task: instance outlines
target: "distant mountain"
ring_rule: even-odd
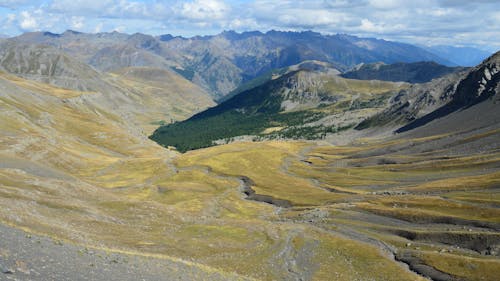
[[[67,31],[61,34],[46,32],[31,32],[7,40],[21,43],[50,45],[62,50],[76,59],[89,64],[101,71],[112,71],[125,67],[146,66],[167,69],[173,69],[186,78],[200,86],[211,94],[215,99],[219,99],[230,93],[243,84],[271,71],[297,64],[306,60],[316,60],[330,63],[340,70],[346,70],[358,64],[379,62],[390,63],[402,62],[435,61],[442,64],[451,64],[450,62],[428,51],[412,45],[370,38],[361,38],[344,34],[324,35],[314,32],[290,32],[270,31],[266,33],[256,32],[237,33],[231,30],[214,36],[199,36],[190,38],[174,37],[170,35],[152,36],[138,33],[131,35],[116,32],[108,33],[89,34],[72,31]]]
[[[440,77],[453,72],[462,71],[466,68],[460,67],[449,67],[432,62],[417,62],[413,63],[403,63],[387,64],[381,63],[367,64],[363,64],[354,68],[354,69],[342,74],[342,77],[354,79],[369,80],[398,81],[413,83],[421,83],[428,82],[436,78]]]
[[[485,59],[491,55],[491,53],[476,48],[468,47],[459,47],[440,45],[435,46],[423,47],[423,48],[441,57],[446,59],[456,65],[463,66],[474,66],[479,64]]]
[[[314,32],[290,32],[270,31],[266,33],[252,32],[237,33],[232,31],[228,31],[214,36],[197,37],[188,39],[184,38],[169,39],[165,44],[192,58],[183,67],[198,76],[197,80],[214,92],[217,98],[227,94],[243,83],[272,70],[294,65],[306,60],[315,60],[328,62],[334,64],[337,69],[345,70],[360,63],[383,62],[388,63],[403,62],[434,61],[444,64],[451,63],[425,50],[411,45],[370,38],[360,38],[343,34],[331,35],[324,35]],[[222,79],[217,79],[218,75],[212,75],[220,71],[225,68]]]
[[[187,120],[160,127],[150,138],[159,143],[166,146],[175,146],[178,150],[183,152],[189,150],[226,142],[235,137],[250,135],[252,139],[274,139],[278,138],[299,139],[317,139],[322,138],[329,134],[348,129],[372,114],[384,108],[389,98],[401,89],[408,87],[408,84],[377,81],[366,81],[345,79],[338,76],[338,70],[329,67],[324,63],[311,61],[306,63],[291,67],[275,78],[242,92],[212,108],[195,115]]]

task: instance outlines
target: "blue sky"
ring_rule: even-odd
[[[500,50],[500,0],[351,0],[309,0],[305,1],[273,0],[164,0],[0,0],[0,33],[11,36],[30,31],[49,31],[58,33],[70,29],[85,32],[107,32],[115,30],[128,33],[140,32],[155,35],[167,33],[186,36],[215,34],[225,30],[247,31],[252,30],[266,31],[271,29],[282,30],[312,30],[324,33],[345,33],[427,45],[443,44],[461,46],[474,46],[493,51]]]

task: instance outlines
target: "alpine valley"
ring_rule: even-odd
[[[118,33],[82,33],[69,30],[63,33],[31,32],[0,40],[0,280],[451,280],[499,280],[500,269],[500,52],[486,55],[467,48],[470,60],[456,55],[459,49],[418,47],[408,44],[342,34],[328,35],[312,32],[255,31],[239,33],[229,30],[213,36],[178,37]],[[474,66],[458,66],[462,62],[482,61]]]

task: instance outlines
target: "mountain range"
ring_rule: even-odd
[[[369,63],[382,62],[386,63],[432,61],[447,65],[454,64],[447,59],[413,45],[370,38],[361,38],[344,34],[324,35],[314,32],[290,32],[270,31],[265,33],[257,32],[247,32],[239,33],[228,31],[212,36],[198,36],[190,38],[174,37],[170,35],[154,36],[138,33],[130,35],[116,32],[108,33],[89,34],[72,31],[67,31],[61,34],[46,32],[35,32],[8,39],[15,42],[29,44],[44,44],[53,46],[101,71],[112,71],[124,67],[145,66],[166,69],[173,69],[208,92],[216,99],[221,98],[242,84],[275,69],[291,66],[306,60],[317,60],[332,63],[338,70],[345,71],[361,63]]]
[[[213,36],[182,37],[113,33],[88,34],[69,31],[59,34],[39,31],[0,41],[0,279],[83,280],[107,278],[125,280],[171,278],[185,280],[417,280],[498,280],[500,267],[500,51],[471,67],[444,66],[452,63],[416,46],[344,35],[323,35],[312,32],[226,32]]]

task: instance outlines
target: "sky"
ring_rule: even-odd
[[[186,36],[217,34],[224,30],[234,30],[239,32],[257,30],[264,32],[272,29],[298,31],[311,30],[327,34],[345,33],[365,37],[372,37],[424,45],[446,45],[478,47],[492,52],[500,49],[500,0],[319,0],[181,0],[11,0],[0,0],[0,34],[12,36],[31,31],[46,31],[61,33],[68,29],[92,33],[117,31],[131,34],[138,32],[154,35],[167,34]]]

